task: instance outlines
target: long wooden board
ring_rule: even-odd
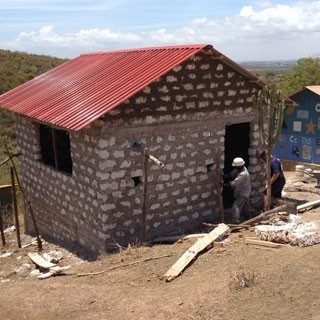
[[[171,281],[177,277],[189,264],[198,254],[209,246],[213,242],[230,230],[228,226],[222,223],[218,225],[218,227],[213,230],[204,237],[197,240],[197,242],[188,249],[165,274],[164,277],[167,281]]]
[[[53,263],[49,262],[44,259],[37,253],[28,253],[29,258],[37,265],[42,268],[45,269],[49,269],[53,267],[56,267],[57,265]]]
[[[319,205],[320,205],[320,200],[316,200],[314,201],[308,202],[304,204],[297,206],[297,211],[300,212],[298,211],[303,211]]]
[[[170,242],[175,242],[179,240],[185,240],[193,238],[203,238],[208,233],[203,233],[201,234],[196,234],[182,235],[178,235],[162,237],[155,238],[153,241],[153,243]]]
[[[283,244],[271,242],[270,241],[266,241],[253,239],[245,238],[244,240],[245,244],[249,244],[261,246],[266,247],[278,248],[283,246]]]
[[[48,272],[40,274],[38,277],[40,279],[46,279],[54,275],[59,274],[65,274],[63,273],[71,268],[71,266],[59,267],[61,266],[55,266],[51,268],[50,268]]]

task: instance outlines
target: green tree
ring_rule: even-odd
[[[313,58],[309,57],[310,58],[302,58],[298,60],[296,65],[293,67],[292,71],[285,74],[284,76],[284,80],[280,83],[279,88],[284,94],[289,94],[294,92],[300,89],[305,86],[314,85],[320,85],[320,57]]]

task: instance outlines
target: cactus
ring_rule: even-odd
[[[270,169],[271,155],[271,151],[279,136],[282,125],[283,120],[283,116],[285,105],[284,99],[281,96],[280,91],[276,90],[275,86],[270,87],[266,86],[256,94],[258,95],[253,96],[253,102],[254,106],[258,109],[259,117],[259,133],[261,141],[266,151],[266,165],[267,187],[267,209],[270,210],[271,198],[271,174]]]

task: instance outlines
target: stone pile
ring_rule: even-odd
[[[293,215],[289,215],[289,222],[284,222],[281,224],[277,223],[277,225],[260,225],[255,227],[255,231],[258,237],[262,240],[271,242],[288,244],[303,247],[310,246],[315,244],[320,243],[320,232],[319,234],[320,227],[314,222],[303,222],[300,216]]]

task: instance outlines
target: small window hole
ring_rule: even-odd
[[[213,171],[213,163],[209,164],[205,167],[207,167],[207,173],[208,173]]]
[[[134,176],[136,177],[132,177],[132,179],[134,182],[134,186],[136,187],[140,185],[141,183],[142,185],[141,177],[139,176]]]

